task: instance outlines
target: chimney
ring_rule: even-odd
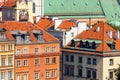
[[[58,26],[62,23],[62,20],[57,20],[59,19],[55,20],[55,24],[54,29],[56,30]]]
[[[87,30],[87,27],[86,24],[87,26],[86,22],[78,22],[78,30],[77,28],[78,32],[77,33],[79,34],[84,31]]]

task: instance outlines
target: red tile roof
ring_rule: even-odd
[[[57,27],[61,30],[60,31],[63,29],[67,29],[65,30],[68,31],[72,28],[71,27],[77,26],[76,23],[68,20],[64,21]]]
[[[111,51],[110,47],[107,45],[107,41],[109,41],[113,43],[115,42],[115,48],[116,50],[120,50],[120,46],[119,48],[120,43],[120,39],[116,39],[115,36],[115,30],[106,23],[102,22],[98,22],[94,27],[86,31],[84,31],[80,34],[75,37],[75,39],[79,39],[86,40],[84,39],[94,40],[98,40],[102,41],[98,46],[96,49],[97,51],[106,52]],[[112,33],[112,38],[110,38],[110,36],[108,34],[109,31],[113,32]],[[76,45],[77,47],[79,43],[77,43]],[[99,29],[97,28],[99,27]],[[98,29],[98,32],[97,30]],[[70,43],[69,44],[70,46]]]
[[[50,42],[57,41],[58,43],[59,40],[48,33],[42,29],[38,27],[38,26],[33,24],[29,22],[22,22],[10,21],[6,21],[0,24],[1,26],[0,27],[4,28],[8,31],[13,30],[19,30],[26,31],[30,32],[30,40],[33,42],[37,42],[37,40],[35,36],[33,35],[32,30],[38,30],[43,32],[43,37],[46,42]],[[10,37],[12,39],[10,35],[7,36]],[[8,35],[8,32],[7,33]]]
[[[7,0],[6,3],[5,1],[3,6],[8,7],[12,7],[16,5],[16,0]]]
[[[47,30],[52,27],[54,26],[54,22],[51,20],[47,18],[41,18],[40,20],[36,25],[41,28],[45,30]]]

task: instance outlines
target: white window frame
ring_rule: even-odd
[[[24,66],[28,66],[28,60],[24,60]]]
[[[39,78],[39,73],[37,72],[35,72],[35,80],[38,80]]]
[[[11,80],[12,78],[12,71],[8,71],[8,79]]]
[[[47,71],[46,74],[46,78],[50,78],[50,72]]]
[[[24,49],[24,54],[28,54],[28,49]]]
[[[28,80],[28,74],[24,74],[24,80]]]
[[[56,76],[56,71],[52,71],[52,78],[55,78]]]

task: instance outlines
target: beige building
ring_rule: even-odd
[[[33,19],[33,9],[32,11],[33,7],[33,1],[31,0],[27,1],[29,0],[19,0],[15,1],[17,0],[11,0],[13,1],[9,0],[8,0],[6,1],[5,1],[3,6],[1,8],[0,6],[1,10],[0,15],[2,19],[0,20],[3,21],[28,21],[33,23],[34,22]]]
[[[12,40],[12,39],[9,32],[8,33],[5,29],[1,28],[0,29],[0,73],[1,77],[0,75],[0,80],[14,80],[14,70],[15,72],[14,63],[14,45],[15,43],[14,42],[16,41]]]
[[[119,31],[112,28],[108,25],[107,24],[102,22],[98,22],[96,25],[91,28],[87,29],[89,30],[84,31],[73,39],[66,47],[62,49],[63,55],[62,53],[63,62],[62,66],[63,66],[62,76],[62,80],[115,80],[115,69],[119,68],[118,67],[118,64],[120,64],[120,52],[119,54],[120,46],[120,40]]]

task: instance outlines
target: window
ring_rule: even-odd
[[[82,77],[82,69],[80,67],[78,70],[78,77]]]
[[[91,70],[87,70],[87,78],[91,78]]]
[[[87,58],[87,64],[91,64],[91,58]]]
[[[12,79],[12,71],[8,71],[8,79]]]
[[[78,62],[81,63],[82,63],[82,57],[78,57]]]
[[[65,60],[68,61],[69,61],[69,55],[65,55]]]
[[[20,49],[17,49],[17,54],[18,56],[21,52]]]
[[[55,78],[56,76],[56,71],[52,71],[52,77]]]
[[[8,57],[8,65],[12,65],[12,61],[13,57]]]
[[[35,74],[35,80],[39,79],[39,73],[37,71]]]
[[[50,72],[46,72],[46,78],[50,78]]]
[[[24,80],[28,80],[28,74],[24,74]]]
[[[74,57],[75,56],[71,55],[70,60],[72,62],[74,62]]]
[[[52,47],[52,52],[56,52],[56,47]]]
[[[2,45],[2,51],[5,51],[5,45]]]
[[[17,80],[21,80],[20,75],[21,74],[17,74]]]
[[[39,51],[39,49],[37,48],[35,48],[35,53],[38,53]]]
[[[5,66],[5,57],[2,57],[1,60],[1,66]]]
[[[46,47],[46,52],[50,52],[50,48],[48,47]]]
[[[56,57],[52,58],[52,63],[55,64],[56,62]]]
[[[65,65],[65,75],[69,75],[69,67],[66,67]]]
[[[1,80],[5,80],[5,72],[1,72]]]
[[[27,54],[28,53],[28,49],[24,49],[24,54]]]
[[[28,60],[24,60],[24,66],[28,66]]]
[[[33,13],[35,13],[35,8],[36,10],[35,6],[36,7],[35,3],[33,1]]]
[[[93,65],[96,65],[97,63],[97,59],[94,58],[93,61]]]
[[[70,76],[74,76],[74,68],[72,66],[70,69],[70,73],[69,74]]]
[[[8,45],[8,50],[11,51],[12,49],[12,45]]]
[[[112,79],[113,79],[113,72],[109,72],[109,78]]]
[[[35,59],[35,65],[39,65],[39,59]]]
[[[110,59],[110,60],[109,64],[112,65],[113,65],[113,59]]]
[[[46,58],[46,64],[47,64],[51,63],[49,62],[49,58]]]
[[[96,79],[96,71],[94,69],[92,72],[93,79]]]
[[[17,67],[20,67],[20,60],[17,60]]]
[[[71,37],[74,37],[74,32],[72,32],[71,35]]]

